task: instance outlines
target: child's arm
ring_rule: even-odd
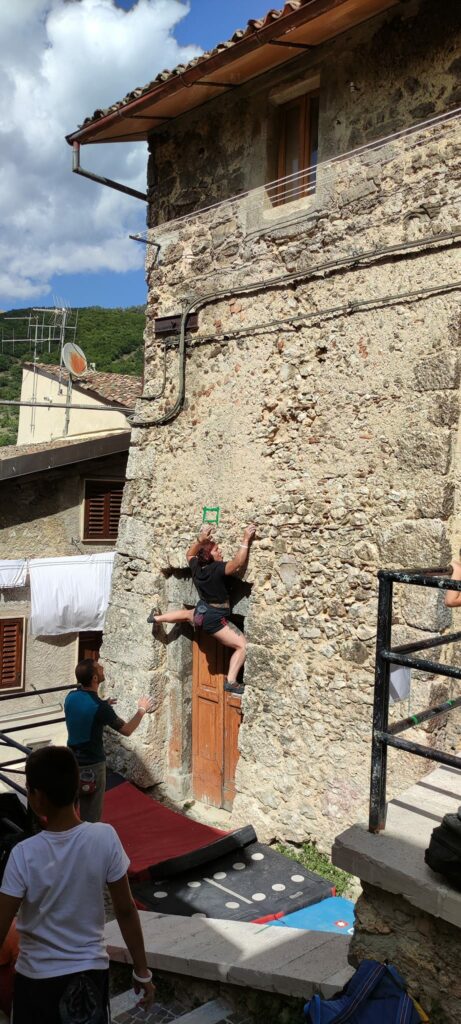
[[[133,986],[136,993],[143,992],[139,1005],[146,1009],[153,1001],[155,994],[155,988],[152,982],[152,976],[147,964],[143,937],[138,912],[133,901],[126,873],[121,879],[108,884],[114,911],[120,929],[133,963]]]
[[[0,947],[3,945],[13,920],[18,911],[22,901],[21,898],[10,896],[0,892]]]

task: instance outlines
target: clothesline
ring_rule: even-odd
[[[84,631],[102,630],[109,601],[115,551],[91,555],[61,556],[42,559],[0,560],[0,588],[25,586],[27,574],[30,580],[31,601],[30,632],[36,636],[53,636]],[[51,568],[53,573],[46,572]]]
[[[95,555],[86,554],[84,555],[71,555],[57,559],[51,556],[43,558],[14,558],[0,559],[0,590],[4,590],[15,587],[24,587],[26,583],[26,579],[21,583],[6,583],[2,582],[2,575],[11,572],[11,579],[13,578],[14,570],[18,574],[26,570],[26,577],[29,573],[29,567],[31,562],[52,568],[52,563],[57,560],[60,565],[75,565],[76,558],[93,559],[93,564],[107,561],[106,555],[115,555],[115,551],[100,551]]]

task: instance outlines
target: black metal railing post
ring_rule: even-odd
[[[391,646],[392,606],[392,581],[380,571],[378,575],[379,581],[378,606],[378,622],[376,652],[375,684],[373,720],[370,797],[369,830],[375,832],[384,829],[386,817],[387,744],[380,739],[380,734],[387,732],[388,724],[390,662],[383,657],[383,652]]]

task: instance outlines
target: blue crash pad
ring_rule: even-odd
[[[342,897],[330,897],[314,905],[308,906],[268,923],[274,927],[288,927],[309,930],[339,933],[352,935],[354,926],[354,903]]]

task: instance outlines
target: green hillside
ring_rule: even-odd
[[[143,364],[143,333],[146,310],[141,306],[125,308],[84,307],[78,310],[78,320],[75,340],[85,352],[88,363],[95,363],[95,370],[141,376]],[[28,341],[17,342],[19,337],[27,337],[27,319],[29,308],[0,312],[0,399],[18,399],[20,395],[23,362],[31,361],[33,354],[33,345]],[[16,443],[18,408],[0,406],[0,446]],[[52,346],[48,353],[48,344],[38,345],[37,356],[40,363],[59,363],[59,345]],[[7,320],[11,316],[24,318],[24,320]],[[69,340],[74,340],[74,336],[69,333]]]

